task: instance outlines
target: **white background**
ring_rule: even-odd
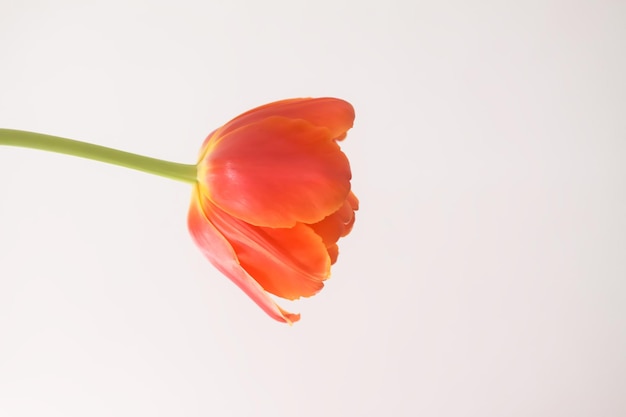
[[[251,107],[287,97],[334,96],[349,100],[356,107],[357,123],[342,146],[353,164],[353,188],[362,202],[354,232],[340,243],[341,256],[325,289],[317,297],[283,305],[303,316],[293,328],[273,321],[201,256],[185,229],[190,186],[95,162],[23,149],[0,147],[0,416],[626,416],[626,3],[622,1],[274,1],[0,1],[0,127],[46,132],[186,163],[194,163],[200,144],[209,131]]]

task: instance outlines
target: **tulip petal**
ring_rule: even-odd
[[[326,247],[319,236],[314,233],[312,229],[301,223],[296,224],[293,228],[279,229],[253,226],[231,216],[221,210],[204,197],[201,203],[206,217],[231,245],[242,268],[261,285],[263,289],[277,296],[291,300],[314,295],[323,288],[323,281],[330,276],[330,260]]]
[[[308,225],[315,233],[321,237],[327,248],[328,253],[331,260],[331,265],[337,261],[339,249],[336,243],[340,238],[349,234],[355,222],[355,215],[354,211],[358,209],[358,201],[351,191],[343,206],[338,210],[321,221],[313,224]]]
[[[233,119],[211,135],[216,140],[246,125],[260,121],[273,116],[304,120],[315,126],[328,128],[332,139],[343,139],[346,133],[353,125],[355,114],[352,104],[340,99],[326,97],[324,98],[301,98],[284,100],[271,103],[250,110]]]
[[[193,238],[203,253],[218,270],[228,277],[239,287],[271,317],[278,321],[285,322],[290,324],[299,320],[300,315],[287,312],[278,306],[257,281],[256,281],[242,268],[232,247],[224,237],[206,217],[200,204],[200,190],[195,186],[188,218],[189,229]]]
[[[355,194],[352,192],[350,192],[347,198],[347,201],[350,205],[353,210],[356,211],[359,209],[359,201]]]
[[[332,137],[329,130],[302,120],[293,120],[282,117],[270,117],[245,125],[225,136],[212,146],[199,165],[199,181],[207,187],[203,190],[214,203],[229,214],[254,225],[277,228],[293,227],[298,222],[310,224],[317,222],[340,208],[344,203],[350,191],[351,170],[348,160]]]
[[[331,265],[335,264],[338,258],[339,251],[338,246],[337,244],[333,244],[329,246],[328,245],[327,250],[331,261]]]
[[[322,239],[327,246],[335,243],[342,237],[346,236],[351,231],[355,218],[354,209],[349,198],[346,200],[339,210],[328,216],[319,222],[309,225]],[[354,195],[351,191],[349,195]]]

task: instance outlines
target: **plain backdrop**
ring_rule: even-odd
[[[251,107],[287,97],[334,96],[351,101],[357,113],[356,125],[342,145],[353,167],[353,188],[362,202],[354,232],[340,243],[341,256],[325,289],[314,298],[281,304],[303,316],[293,328],[273,321],[204,259],[186,231],[186,216],[191,191],[188,185],[100,163],[24,149],[0,147],[0,416],[275,416],[593,416],[626,416],[626,3],[622,1],[229,1],[0,1],[0,127],[44,132],[193,164],[202,141],[211,130]]]

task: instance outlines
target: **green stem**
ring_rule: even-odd
[[[0,145],[12,146],[36,149],[71,155],[121,166],[168,178],[189,183],[196,183],[197,173],[196,165],[181,164],[157,159],[122,151],[111,148],[44,134],[10,129],[0,129]]]

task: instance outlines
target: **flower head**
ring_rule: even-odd
[[[284,100],[259,107],[240,115],[209,135],[202,146],[198,166],[198,181],[194,190],[188,221],[190,232],[205,256],[274,319],[289,323],[299,320],[299,314],[292,314],[280,308],[268,293],[291,300],[316,294],[330,275],[330,267],[338,258],[337,240],[349,233],[354,222],[354,211],[358,209],[358,201],[350,187],[351,173],[349,162],[337,143],[353,125],[354,111],[350,103],[334,98]]]

